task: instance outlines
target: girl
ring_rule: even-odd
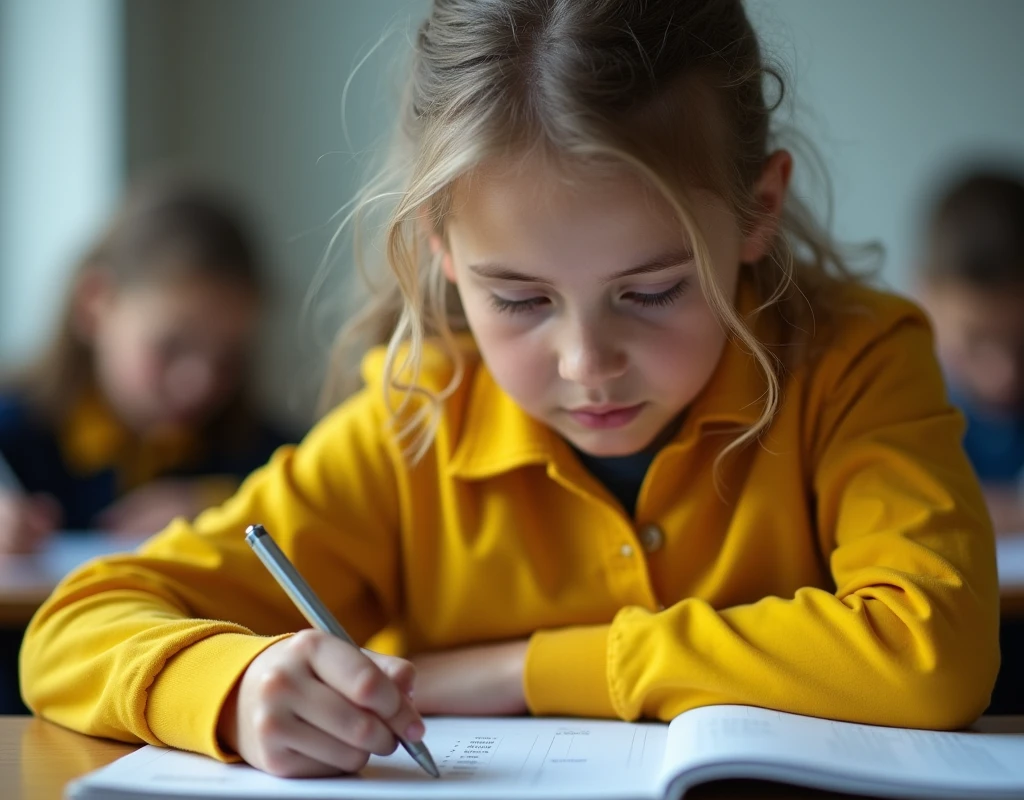
[[[242,380],[260,306],[261,285],[254,248],[234,213],[200,188],[183,182],[156,181],[139,186],[77,268],[58,332],[46,353],[0,395],[0,450],[21,486],[0,492],[0,552],[33,550],[58,526],[74,529],[98,528],[133,534],[155,532],[179,515],[191,517],[205,506],[228,497],[245,474],[263,463],[282,438],[257,423],[244,402]]]
[[[774,148],[762,83],[768,72],[740,0],[487,0],[437,0],[418,34],[396,161],[403,182],[387,228],[386,254],[394,284],[362,321],[397,320],[389,344],[365,357],[363,388],[329,415],[297,449],[283,448],[226,503],[189,524],[180,519],[134,554],[92,564],[68,579],[34,619],[23,653],[24,692],[37,713],[83,732],[234,757],[279,775],[318,775],[359,769],[370,754],[393,750],[395,732],[417,740],[428,714],[558,714],[668,719],[694,706],[730,702],[885,725],[953,728],[971,722],[986,706],[998,665],[995,547],[980,492],[959,445],[962,423],[945,398],[926,322],[911,304],[861,287],[845,273],[824,235],[787,193],[792,157]],[[299,614],[243,542],[245,526],[262,521],[359,642],[392,624],[404,633],[409,662],[366,653],[305,628]]]

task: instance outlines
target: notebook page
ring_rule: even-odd
[[[429,798],[515,800],[532,797],[605,798],[620,800],[658,800],[657,787],[667,733],[667,725],[585,720],[513,718],[429,718],[426,741],[443,777],[438,781],[427,776],[401,748],[389,757],[373,757],[358,777],[306,780],[281,780],[244,765],[227,765],[202,756],[154,747],[143,748],[86,777],[72,790],[71,798],[105,797],[118,791],[117,797],[268,798],[285,799],[346,798]]]
[[[723,763],[773,766],[772,777],[788,774],[793,782],[855,790],[859,781],[864,787],[885,785],[931,787],[925,796],[980,795],[987,791],[992,797],[1011,790],[1024,797],[1024,734],[953,733],[902,729],[837,722],[743,706],[720,706],[697,709],[687,712],[672,723],[666,745],[666,770],[675,773]],[[840,779],[826,784],[812,776],[834,775]],[[742,777],[757,777],[757,770],[745,771]]]

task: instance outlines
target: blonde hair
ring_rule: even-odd
[[[455,183],[488,160],[541,152],[585,167],[611,163],[633,169],[671,203],[692,242],[703,292],[731,336],[750,352],[766,377],[767,393],[759,420],[726,445],[717,460],[755,440],[768,427],[781,402],[784,371],[807,354],[814,309],[828,303],[831,288],[852,278],[830,238],[796,198],[788,198],[771,250],[759,263],[746,266],[763,302],[757,313],[771,311],[783,322],[780,342],[761,344],[714,281],[707,246],[688,209],[685,191],[703,187],[724,198],[745,230],[752,230],[760,215],[752,190],[773,144],[770,120],[785,88],[780,71],[767,64],[740,0],[437,0],[415,36],[412,70],[388,164],[356,200],[344,224],[353,225],[358,269],[373,287],[370,296],[339,336],[323,400],[333,404],[351,385],[353,353],[387,340],[384,392],[399,399],[392,407],[397,433],[412,460],[421,457],[432,444],[442,405],[461,381],[462,365],[453,334],[466,329],[458,299],[442,275],[439,256],[426,247],[429,234],[442,237]],[[436,338],[456,366],[450,383],[438,393],[418,385],[420,366],[427,338]],[[386,208],[385,249],[388,272],[370,273],[360,255],[371,215]],[[763,86],[770,78],[779,89],[778,102],[768,104]]]

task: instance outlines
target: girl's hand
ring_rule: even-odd
[[[492,645],[477,646],[420,655],[411,659],[417,671],[415,701],[419,713],[430,715],[513,715],[527,713],[527,708],[523,687],[523,672],[528,640],[518,640]]]
[[[152,534],[162,530],[174,519],[179,516],[191,519],[202,510],[201,495],[195,482],[189,480],[161,479],[141,486],[119,499],[101,513],[96,520],[96,527],[105,531],[131,537]]]
[[[52,497],[45,495],[26,495],[0,491],[0,554],[18,554],[35,552],[41,548],[44,543],[60,524],[61,512],[59,505]]]
[[[396,734],[415,742],[423,737],[424,725],[409,697],[416,671],[408,661],[362,651],[333,636],[316,630],[305,630],[264,650],[249,666],[221,712],[217,730],[220,740],[252,766],[280,777],[314,777],[356,772],[366,764],[370,754],[391,754],[397,746]]]

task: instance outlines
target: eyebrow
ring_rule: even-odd
[[[658,272],[680,265],[694,258],[692,252],[684,249],[666,252],[635,266],[614,274],[607,279],[609,281],[636,275]],[[467,269],[482,277],[498,280],[547,284],[552,283],[547,279],[519,272],[500,264],[493,263],[472,264]]]

